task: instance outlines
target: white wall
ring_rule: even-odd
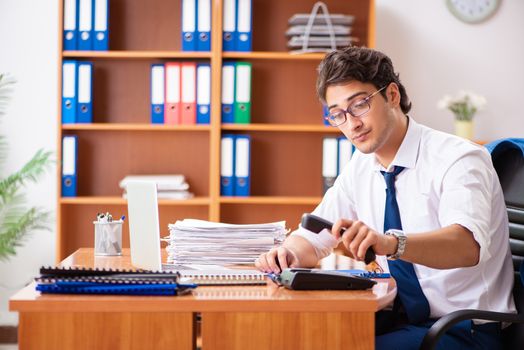
[[[6,166],[0,169],[0,178],[4,178],[9,174],[21,168],[34,154],[39,148],[56,151],[57,95],[57,54],[58,0],[0,0],[0,73],[9,72],[17,81],[7,113],[1,120],[0,133],[7,137],[9,151]],[[38,268],[43,264],[53,264],[55,252],[55,227],[54,221],[51,225],[53,232],[43,231],[34,232],[23,248],[18,250],[18,255],[7,262],[0,262],[0,325],[17,324],[17,315],[6,311],[9,296],[26,284],[34,275],[38,274]],[[36,185],[28,185],[25,190],[30,205],[43,207],[55,214],[56,190],[56,169],[54,165]]]
[[[377,28],[377,36],[376,47],[390,56],[413,103],[411,115],[418,121],[431,127],[452,133],[454,130],[452,112],[436,109],[436,103],[445,94],[454,94],[460,89],[471,90],[486,97],[488,103],[486,109],[475,116],[476,139],[488,141],[504,137],[524,137],[524,113],[521,102],[524,97],[524,40],[521,36],[524,32],[524,1],[512,0],[503,0],[496,14],[485,22],[472,25],[461,22],[448,11],[444,0],[421,1],[417,0],[376,0]]]
[[[391,56],[413,102],[412,115],[419,121],[435,128],[453,132],[453,120],[450,112],[436,110],[436,102],[444,93],[453,93],[461,89],[471,89],[487,98],[488,106],[476,119],[478,139],[487,140],[512,136],[524,137],[524,124],[521,120],[520,102],[524,97],[524,47],[521,35],[524,31],[524,1],[504,0],[496,15],[484,24],[469,25],[459,22],[447,11],[444,0],[377,0],[377,47]],[[57,75],[57,26],[58,0],[0,0],[0,72],[9,72],[18,80],[9,110],[0,127],[0,132],[8,137],[10,151],[6,169],[0,169],[0,178],[19,168],[40,148],[56,151]],[[54,232],[35,232],[33,236],[19,252],[18,256],[7,263],[0,263],[0,324],[16,324],[16,315],[7,311],[7,300],[12,293],[36,274],[40,265],[54,263],[55,236]],[[44,207],[54,212],[56,193],[55,169],[53,169],[36,185],[28,186],[27,191],[30,204]]]

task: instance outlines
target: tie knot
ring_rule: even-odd
[[[388,172],[382,171],[381,172],[384,177],[386,183],[387,189],[394,189],[394,185],[396,176],[406,168],[399,166],[394,166],[394,168],[392,172]]]

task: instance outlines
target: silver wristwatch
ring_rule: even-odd
[[[406,245],[407,237],[404,233],[403,231],[396,229],[390,229],[385,232],[385,235],[391,235],[396,237],[398,242],[397,249],[397,250],[394,254],[390,255],[387,256],[388,259],[393,260],[399,259],[404,253]]]

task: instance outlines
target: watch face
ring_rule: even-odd
[[[485,20],[494,14],[499,6],[500,0],[447,0],[446,2],[449,10],[454,16],[463,21],[469,23],[477,23]]]

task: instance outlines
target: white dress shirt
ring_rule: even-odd
[[[454,224],[458,224],[470,230],[480,247],[480,262],[474,267],[447,269],[436,269],[413,263],[421,287],[430,305],[430,317],[435,318],[459,309],[475,309],[505,312],[516,312],[512,296],[512,287],[514,278],[509,243],[508,220],[502,191],[489,153],[482,147],[455,136],[434,130],[419,124],[410,118],[407,133],[388,171],[395,165],[406,167],[396,178],[395,186],[403,230],[409,236],[438,229]],[[377,232],[383,232],[386,192],[386,185],[381,171],[386,170],[378,162],[373,154],[364,154],[357,151],[313,213],[334,222],[341,218],[361,221]],[[338,243],[326,230],[317,235],[299,227],[294,233],[309,240],[315,248],[318,258],[326,257]],[[380,265],[387,266],[383,256]]]

